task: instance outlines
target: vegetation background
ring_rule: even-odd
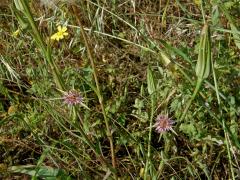
[[[0,179],[206,179],[240,179],[239,159],[240,155],[239,123],[240,117],[240,26],[240,0],[193,0],[140,0],[15,0],[11,1],[1,0],[0,5]],[[165,124],[158,121],[160,116],[165,117]],[[156,127],[168,129],[156,132]],[[170,120],[175,124],[169,124]]]

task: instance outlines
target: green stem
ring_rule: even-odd
[[[111,133],[108,119],[106,114],[101,91],[98,80],[97,75],[96,67],[94,61],[91,50],[90,46],[88,42],[87,36],[78,15],[77,14],[77,10],[75,6],[72,6],[73,11],[76,15],[78,23],[78,24],[80,28],[81,33],[84,40],[85,45],[87,50],[88,56],[90,60],[91,66],[93,70],[93,73],[96,86],[97,94],[98,98],[101,108],[105,123],[106,126],[107,136],[109,140],[111,153],[112,162],[112,166],[115,168],[116,168],[116,164],[114,148],[113,141],[112,133]]]
[[[37,27],[36,26],[35,22],[32,15],[28,5],[25,0],[20,0],[23,6],[24,10],[23,12],[24,14],[27,18],[30,25],[32,29],[32,34],[36,41],[43,53],[47,61],[51,68],[54,78],[55,82],[57,86],[60,90],[64,90],[64,85],[61,77],[59,71],[58,73],[58,69],[55,64],[52,60],[51,52],[49,46],[48,48],[46,44],[43,40],[43,38],[40,33]]]
[[[49,46],[48,45],[47,51],[47,55],[46,55],[47,57],[46,58],[50,65],[53,75],[53,77],[57,86],[60,90],[64,90],[66,89],[61,76],[60,77],[60,73],[58,69],[58,68],[52,59],[51,50]]]
[[[217,98],[218,104],[219,106],[220,104],[220,97],[218,89],[217,79],[214,67],[214,65],[213,61],[211,61],[212,73],[213,73],[214,83],[215,90]]]
[[[44,52],[45,56],[47,53],[47,49],[42,39],[42,37],[38,30],[36,26],[32,15],[30,9],[29,11],[29,7],[26,1],[27,0],[20,0],[23,6],[24,10],[23,12],[26,17],[27,17],[29,24],[30,24],[35,37],[35,39],[39,44],[41,48]]]
[[[81,126],[76,127],[76,125],[72,125],[77,129],[78,129],[81,135],[86,141],[87,143],[94,152],[96,154],[97,158],[99,158],[101,163],[106,165],[112,172],[116,172],[115,171],[112,167],[112,166],[108,164],[108,163],[100,152],[95,146],[92,142],[90,139],[89,141],[89,139],[84,131]],[[74,110],[77,114],[78,113],[76,108],[74,105]]]
[[[180,119],[181,122],[185,117],[188,110],[192,103],[199,91],[203,81],[203,79],[199,78],[198,78],[197,82],[193,95],[192,95],[190,100],[188,102]]]
[[[203,4],[203,0],[201,0],[201,11],[203,18],[204,25],[206,23],[205,14]]]
[[[234,172],[232,164],[232,160],[230,146],[229,140],[230,142],[229,136],[226,130],[226,127],[225,122],[222,118],[222,123],[224,131],[225,137],[225,143],[227,147],[227,151],[229,163],[229,165],[231,173],[232,179],[235,180]]]
[[[146,180],[148,176],[148,171],[151,155],[151,147],[152,131],[153,122],[154,112],[154,99],[152,98],[156,97],[152,95],[151,102],[151,107],[152,105],[151,110],[150,122],[150,126],[148,141],[148,145],[147,158],[146,163],[144,176],[144,180]]]

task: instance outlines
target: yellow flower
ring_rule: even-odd
[[[199,6],[201,5],[201,0],[194,0],[195,4]]]
[[[18,109],[17,105],[11,105],[8,109],[8,114],[11,115],[12,115],[17,112],[17,107]]]
[[[20,29],[17,29],[16,31],[12,33],[12,36],[16,38],[19,34],[20,33]]]
[[[58,32],[52,35],[51,38],[53,40],[55,40],[60,41],[58,40],[63,39],[65,38],[63,37],[68,35],[67,29],[68,28],[64,26],[64,27],[59,26],[57,27],[58,31]]]

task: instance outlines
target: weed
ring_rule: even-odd
[[[0,139],[0,179],[158,179],[239,179],[240,170],[239,161],[240,152],[239,127],[240,111],[239,46],[239,1],[196,1],[190,2],[170,1],[151,1],[147,0],[137,1],[109,1],[97,0],[53,1],[43,0],[39,1],[19,0],[10,1],[4,0],[0,5]]]

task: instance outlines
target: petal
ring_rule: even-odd
[[[63,27],[59,26],[57,27],[58,31],[61,31],[63,29],[61,28]]]
[[[63,32],[67,31],[67,27],[65,26],[60,30]]]
[[[52,40],[56,40],[57,34],[56,33],[52,35],[51,38]]]
[[[20,29],[17,29],[16,31],[12,33],[12,36],[17,37],[19,35],[20,31]]]
[[[60,38],[58,39],[63,39],[64,37],[62,34],[58,36]]]
[[[68,36],[68,33],[66,32],[63,33],[64,36]]]

